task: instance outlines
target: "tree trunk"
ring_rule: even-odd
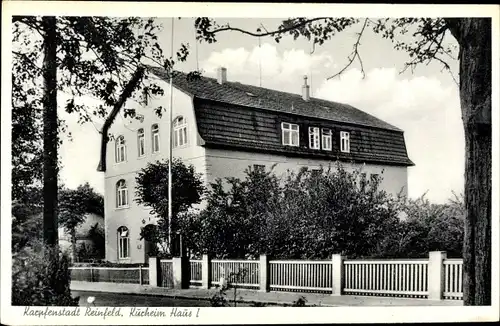
[[[465,149],[466,153],[465,168],[465,204],[466,212],[463,257],[463,264],[464,272],[463,277],[464,305],[491,305],[491,181],[492,147],[491,104],[491,19],[477,18],[467,18],[454,21],[450,29],[460,45],[460,95],[463,121],[465,133]]]
[[[44,201],[43,226],[43,234],[44,242],[48,245],[55,246],[58,242],[57,215],[58,200],[57,191],[57,182],[58,170],[57,163],[58,159],[57,150],[58,143],[57,98],[57,75],[56,50],[57,46],[56,39],[56,18],[52,16],[48,17],[43,17],[44,43],[43,80],[44,85],[43,106],[43,151],[43,197]]]

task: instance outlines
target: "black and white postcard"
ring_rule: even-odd
[[[2,224],[1,323],[14,325],[316,323],[445,322],[498,320],[498,236],[499,6],[449,5],[210,3],[7,1],[2,3]]]

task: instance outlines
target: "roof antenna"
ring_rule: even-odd
[[[259,87],[262,87],[262,73],[261,56],[262,56],[261,49],[261,36],[258,37],[259,45]],[[257,28],[257,32],[261,33],[261,26],[265,31],[267,33],[268,33],[267,29],[264,27],[262,23],[260,23],[260,27]]]
[[[312,54],[314,53],[315,49],[315,44],[313,40],[312,47],[312,48],[310,52],[310,86],[310,95],[312,98],[313,94],[313,76],[312,69],[313,71],[312,62]]]
[[[196,35],[196,26],[194,29],[195,42],[195,46],[196,62],[196,71],[199,72],[199,65],[198,48],[198,43]]]
[[[261,38],[259,35],[258,39],[259,45],[259,87],[262,87],[262,75],[261,58]],[[260,34],[261,30],[260,28],[261,27],[257,28],[257,32],[259,32]]]

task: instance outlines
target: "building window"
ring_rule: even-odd
[[[117,163],[124,162],[126,158],[126,146],[124,136],[120,136],[116,139],[115,146],[115,160]]]
[[[129,244],[130,243],[129,236],[129,231],[127,227],[123,226],[122,226],[117,230],[118,242],[118,253],[119,259],[125,259],[130,257]]]
[[[185,119],[181,116],[178,116],[173,122],[173,130],[174,134],[173,136],[174,142],[173,146],[176,147],[181,147],[187,144],[187,124]]]
[[[312,149],[320,149],[320,129],[317,127],[309,127],[309,147]]]
[[[281,125],[282,129],[282,141],[283,145],[292,146],[299,146],[299,126],[296,124],[292,124],[283,122]]]
[[[137,138],[138,136],[138,156],[141,157],[145,155],[145,136],[144,129],[142,128],[138,130]]]
[[[158,153],[160,150],[160,141],[159,128],[158,124],[153,124],[152,127],[152,152],[154,153]]]
[[[340,142],[341,148],[341,152],[344,152],[349,153],[350,151],[350,145],[349,132],[346,132],[342,131],[341,133],[340,131],[340,136],[341,144]]]
[[[254,163],[253,167],[255,171],[264,172],[265,170],[265,165],[255,164]]]
[[[331,151],[332,149],[332,131],[329,129],[322,129],[322,149]]]
[[[125,180],[122,179],[117,182],[116,187],[116,206],[117,208],[126,207],[128,206],[128,189]]]

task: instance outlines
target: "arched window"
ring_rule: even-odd
[[[122,179],[117,182],[116,187],[116,207],[118,208],[123,207],[127,207],[128,205],[128,189],[125,180]]]
[[[130,257],[129,246],[129,231],[127,227],[123,226],[122,226],[117,229],[118,246],[118,255],[119,259],[123,259],[128,258]]]
[[[145,136],[144,129],[142,128],[137,131],[138,143],[138,156],[141,157],[145,155]]]
[[[186,121],[183,116],[178,116],[173,122],[173,131],[174,133],[173,138],[174,142],[173,143],[173,147],[181,147],[187,144],[187,125]]]
[[[158,124],[153,124],[152,127],[152,152],[155,153],[159,152],[160,150],[160,141],[159,128]]]
[[[115,160],[117,163],[122,162],[124,162],[126,158],[126,146],[124,136],[120,136],[116,139],[115,146]]]

